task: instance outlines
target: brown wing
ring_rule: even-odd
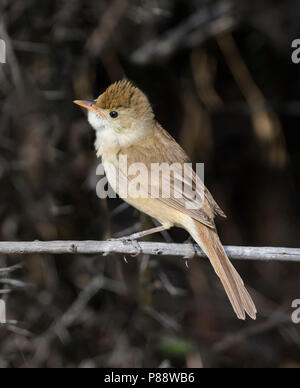
[[[127,155],[128,166],[134,163],[141,163],[147,166],[149,172],[152,164],[164,164],[172,167],[171,174],[162,174],[156,177],[151,173],[151,178],[147,177],[142,182],[142,186],[141,191],[152,197],[155,192],[155,198],[169,206],[178,210],[190,216],[194,219],[211,228],[215,229],[214,216],[216,214],[226,217],[205,186],[200,178],[194,171],[188,157],[175,140],[162,128],[158,125],[154,138],[151,142],[144,139],[134,146],[134,152],[131,147],[120,152]],[[131,182],[136,177],[126,174]],[[171,189],[165,193],[162,187]]]

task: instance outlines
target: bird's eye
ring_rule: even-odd
[[[114,111],[112,111],[111,113],[110,111],[110,116],[115,119],[116,118],[118,117],[118,112]]]

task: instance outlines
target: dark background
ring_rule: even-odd
[[[300,1],[241,0],[63,0],[2,0],[0,7],[0,38],[7,42],[7,64],[0,64],[0,239],[4,241],[35,240],[100,240],[152,226],[152,221],[117,200],[100,201],[95,194],[97,162],[93,148],[94,134],[81,111],[72,103],[73,99],[96,97],[112,82],[127,76],[148,94],[158,119],[182,145],[194,161],[206,163],[206,184],[229,217],[217,223],[224,245],[238,245],[299,247],[299,216],[300,174],[299,159],[300,65],[292,64],[292,41],[300,36]],[[25,258],[0,256],[0,267],[22,262],[24,268],[9,276],[15,281],[8,286],[4,276],[0,277],[2,288],[13,291],[3,297],[7,300],[9,324],[0,328],[0,367],[143,367],[173,366],[180,367],[300,367],[300,327],[291,323],[291,302],[300,297],[299,264],[239,262],[236,266],[246,281],[258,307],[259,320],[242,322],[236,319],[224,292],[207,261],[193,260],[186,269],[184,260],[141,257],[128,259],[127,265],[120,256],[96,257],[31,255]],[[171,238],[184,242],[188,236],[180,230],[172,230]]]

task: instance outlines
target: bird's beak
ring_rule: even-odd
[[[74,103],[82,107],[102,116],[102,117],[106,119],[107,118],[96,106],[94,101],[82,100],[75,100]]]

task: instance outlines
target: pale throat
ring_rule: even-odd
[[[133,123],[130,128],[120,128],[118,125],[114,126],[109,120],[105,119],[98,115],[92,112],[88,112],[88,120],[91,126],[95,129],[96,133],[96,139],[95,144],[96,152],[98,157],[102,157],[106,154],[111,153],[109,154],[117,153],[123,148],[129,147],[133,145],[137,142],[149,132],[149,128],[148,123],[142,121],[137,124]]]
[[[94,129],[96,133],[95,147],[97,155],[97,157],[101,157],[106,152],[113,151],[118,152],[119,148],[119,143],[116,135],[107,119],[102,118],[101,116],[89,111],[88,114],[88,120],[90,124]]]

